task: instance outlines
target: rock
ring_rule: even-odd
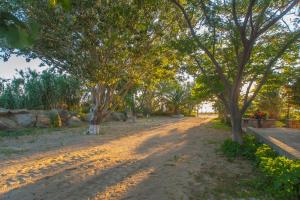
[[[39,111],[38,110],[37,115],[36,127],[45,128],[49,127],[51,126],[51,122],[50,117],[48,112],[44,111]]]
[[[0,108],[0,116],[8,116],[9,114],[9,110],[4,108]]]
[[[31,112],[25,109],[15,109],[13,110],[9,110],[9,114],[10,113],[14,115],[19,114],[28,114]]]
[[[35,126],[36,122],[36,116],[31,113],[26,113],[28,114],[16,114],[15,113],[14,118],[18,125],[20,125],[22,127],[31,127]]]
[[[78,127],[83,125],[83,123],[78,117],[74,116],[72,116],[68,121],[67,123],[68,127]]]
[[[10,130],[19,128],[18,124],[14,121],[11,119],[3,117],[0,117],[0,130]]]
[[[0,116],[4,116],[6,117],[18,114],[28,114],[31,112],[25,109],[19,109],[11,110],[3,108],[0,108]]]
[[[104,121],[125,121],[129,118],[124,114],[126,113],[117,112],[113,112],[105,118]]]
[[[121,121],[125,119],[125,114],[124,113],[116,112],[112,112],[111,115],[113,119],[113,120],[117,121]]]

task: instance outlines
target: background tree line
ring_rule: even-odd
[[[9,80],[1,79],[0,98],[0,107],[11,109],[20,109],[24,108],[31,109],[45,109],[60,108],[64,107],[70,109],[78,109],[80,101],[82,97],[82,93],[81,82],[77,79],[69,75],[64,74],[60,74],[54,71],[50,70],[46,70],[40,73],[29,69],[25,71],[18,71],[18,73],[13,79]]]
[[[18,71],[14,78],[9,80],[1,79],[0,86],[0,107],[10,109],[42,109],[47,110],[56,108],[73,110],[74,111],[88,113],[90,108],[91,99],[91,95],[87,89],[87,87],[84,83],[73,76],[59,73],[54,70],[45,70],[40,73],[33,70],[28,69],[24,71]],[[124,98],[119,100],[118,105],[114,111],[122,112],[135,110],[136,113],[140,113],[145,115],[172,115],[176,114],[195,115],[194,109],[197,103],[201,103],[192,95],[193,83],[187,82],[181,82],[171,76],[169,79],[159,80],[151,85],[137,85],[126,94]]]

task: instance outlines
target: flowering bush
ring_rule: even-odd
[[[258,119],[266,119],[267,115],[267,113],[259,111],[256,111],[253,116],[253,118]]]

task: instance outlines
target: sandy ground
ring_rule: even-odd
[[[207,127],[210,119],[196,118],[174,119],[170,118],[141,119],[136,123],[113,122],[104,124],[103,129],[104,135],[92,136],[83,134],[85,128],[70,129],[34,136],[25,136],[17,138],[1,138],[0,147],[14,148],[19,150],[14,153],[0,153],[0,199],[27,200],[50,199],[48,200],[83,199],[115,200],[119,199],[134,200],[153,200],[218,199],[231,199],[228,195],[230,184],[234,183],[236,179],[251,176],[251,168],[248,162],[242,161],[230,162],[215,151],[222,141],[229,136],[228,132]]]

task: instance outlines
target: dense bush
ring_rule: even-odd
[[[231,140],[225,140],[221,147],[221,152],[230,159],[242,156],[252,161],[262,175],[258,178],[261,180],[256,181],[256,187],[262,189],[273,197],[279,199],[300,199],[300,160],[291,160],[287,158],[282,156],[278,156],[268,145],[257,142],[253,135],[245,135],[244,138],[244,143],[241,145],[238,143]]]
[[[241,145],[237,142],[233,141],[230,139],[225,140],[221,147],[221,151],[230,159],[235,158],[239,156],[243,156],[249,159],[250,160],[255,160],[255,153],[260,144],[256,141],[255,137],[251,135],[248,135],[244,137],[244,141],[243,145]]]
[[[270,157],[261,157],[260,159],[259,168],[264,175],[264,179],[266,187],[266,190],[272,194],[279,199],[283,199],[288,198],[293,199],[300,198],[300,161],[294,161],[282,156],[279,156],[274,158]]]
[[[230,140],[232,139],[229,139],[225,140],[221,147],[221,151],[222,151],[224,155],[231,159],[232,158],[234,158],[240,156],[242,151],[241,150],[241,145],[237,142]]]
[[[256,151],[255,154],[256,157],[258,162],[260,162],[262,159],[267,158],[272,158],[272,159],[276,157],[277,155],[272,148],[265,144],[263,144],[259,146]]]
[[[57,108],[65,105],[70,108],[77,107],[79,104],[82,95],[80,82],[75,78],[71,76],[65,74],[61,74],[54,72],[50,70],[46,70],[41,73],[28,69],[27,71],[19,71],[17,75],[11,80],[0,80],[1,84],[0,91],[0,107],[11,109],[18,109],[22,108],[33,109],[46,109]]]
[[[50,120],[51,126],[56,128],[57,127],[61,127],[62,125],[62,121],[60,116],[57,110],[52,110],[50,113]]]

